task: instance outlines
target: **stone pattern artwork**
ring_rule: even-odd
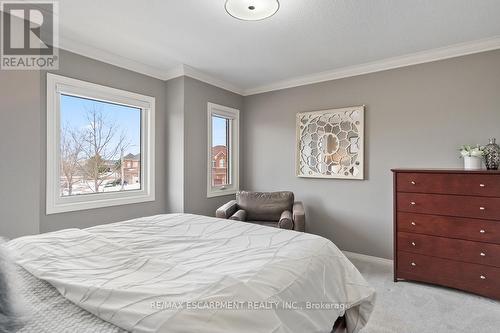
[[[310,112],[297,113],[297,177],[364,179],[363,159],[364,144],[364,106]]]

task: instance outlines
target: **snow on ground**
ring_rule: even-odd
[[[80,182],[73,185],[72,195],[92,194],[96,192],[92,191],[93,185],[88,185],[84,182]],[[103,184],[103,185],[99,187],[99,193],[112,192],[117,192],[122,191],[122,186],[119,184],[111,186]],[[136,183],[132,184],[127,184],[123,186],[123,191],[138,190],[142,189],[140,183]],[[64,188],[62,196],[68,196],[68,190]]]

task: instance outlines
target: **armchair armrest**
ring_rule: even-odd
[[[241,209],[237,210],[229,219],[238,221],[242,221],[242,222],[246,221],[246,211]]]
[[[294,228],[294,223],[293,219],[292,214],[289,210],[286,210],[282,212],[278,225],[279,228],[293,230]]]
[[[219,218],[227,219],[233,215],[237,210],[237,205],[236,200],[231,200],[216,210],[216,217]]]
[[[304,232],[305,230],[305,211],[302,202],[298,201],[294,203],[293,208],[293,212],[294,230]]]

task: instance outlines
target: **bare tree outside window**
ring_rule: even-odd
[[[82,150],[84,159],[84,163],[80,165],[83,175],[86,180],[91,180],[90,184],[88,183],[90,189],[95,192],[99,192],[101,186],[109,177],[109,175],[121,170],[121,163],[116,163],[121,151],[125,150],[130,143],[126,141],[126,136],[124,132],[120,132],[119,125],[108,120],[96,106],[93,106],[85,112],[89,126],[83,130],[83,139]]]
[[[61,163],[60,171],[61,181],[61,195],[65,196],[140,189],[141,178],[140,151],[140,109],[67,95],[62,95],[61,100],[61,118],[65,119],[65,124],[61,129],[60,137]]]
[[[65,183],[63,188],[67,188],[67,194],[72,195],[73,184],[79,181],[78,176],[79,165],[81,157],[82,147],[82,140],[81,133],[72,129],[68,125],[61,130],[61,174],[65,179]]]

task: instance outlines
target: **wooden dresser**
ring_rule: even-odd
[[[394,176],[394,282],[403,279],[431,283],[459,289],[500,300],[500,171],[430,170],[394,169]]]

